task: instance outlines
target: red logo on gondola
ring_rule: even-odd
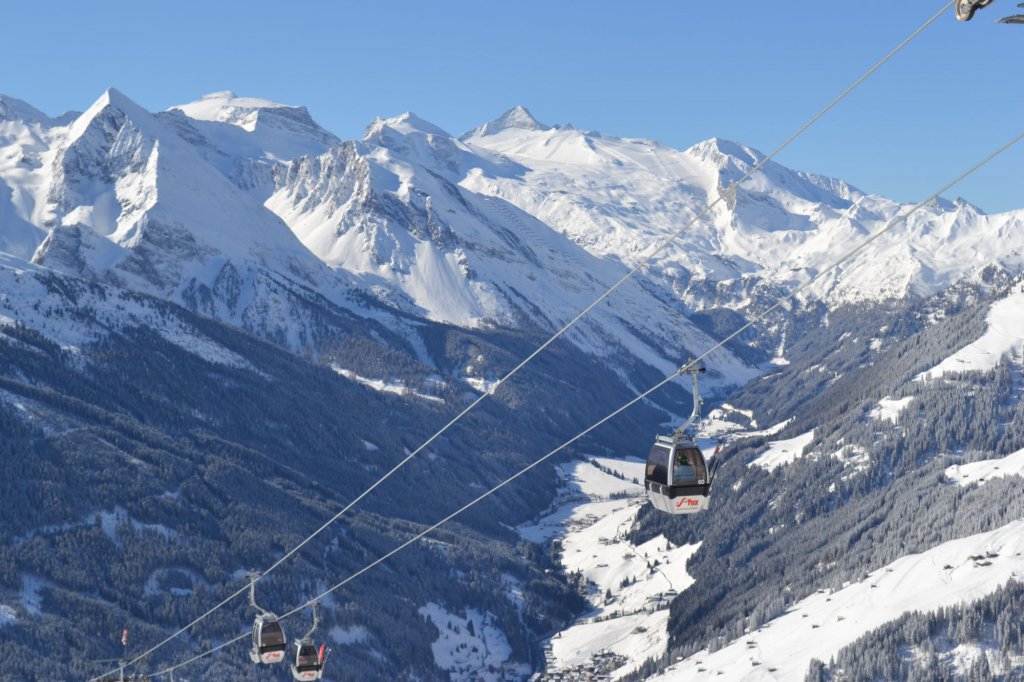
[[[679,508],[685,504],[692,507],[697,506],[700,504],[699,500],[688,498],[682,498],[676,503],[676,507]]]

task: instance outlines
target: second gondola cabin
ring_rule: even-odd
[[[294,680],[298,682],[308,682],[321,679],[323,674],[323,662],[320,652],[310,639],[305,639],[294,643],[294,655],[291,668]]]
[[[656,509],[671,514],[691,514],[707,510],[709,503],[710,482],[707,464],[699,447],[687,437],[672,437],[658,436],[648,455],[645,473],[645,486],[649,500]]]

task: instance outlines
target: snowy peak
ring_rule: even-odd
[[[307,280],[319,265],[280,220],[223,176],[178,131],[111,88],[72,124],[55,150],[49,181],[46,226],[56,228],[37,253],[35,259],[73,273],[110,273],[120,279],[127,277],[140,289],[167,296],[216,261],[202,277],[213,276],[228,260],[239,266],[250,262]]]
[[[683,152],[700,160],[717,164],[720,167],[724,167],[728,164],[738,162],[742,164],[748,169],[763,159],[764,155],[750,148],[732,141],[717,137],[713,137],[692,146]]]
[[[83,114],[79,116],[76,122],[83,121],[89,122],[109,109],[118,111],[130,117],[142,120],[151,118],[151,114],[115,88],[108,88]]]
[[[417,134],[430,135],[448,138],[450,134],[434,124],[423,119],[411,112],[406,112],[401,115],[385,119],[378,117],[367,127],[364,136],[364,141],[372,141],[380,138],[388,129],[404,135]]]
[[[0,94],[0,121],[20,121],[24,123],[38,123],[48,126],[54,123],[53,119],[27,103],[19,99]]]
[[[426,169],[430,173],[439,173],[452,183],[457,183],[474,169],[481,169],[490,173],[505,174],[514,174],[523,170],[520,166],[482,149],[471,149],[438,126],[408,112],[398,116],[386,119],[377,118],[368,126],[359,148],[368,155],[373,156],[390,173],[407,181],[414,175]]]
[[[205,139],[205,144],[216,149],[216,155],[230,160],[223,170],[237,180],[240,175],[250,174],[251,170],[236,162],[241,159],[258,159],[272,161],[287,161],[306,155],[319,155],[341,140],[315,122],[305,107],[287,105],[264,99],[239,97],[230,91],[210,93],[191,103],[174,106],[161,115],[182,128],[190,127]],[[251,179],[240,184],[252,183]]]
[[[258,98],[238,97],[233,91],[223,91],[208,94],[193,102],[172,107],[170,109],[182,111],[186,116],[195,120],[220,122],[234,125],[253,133],[261,123],[272,125],[285,121],[300,127],[319,130],[333,138],[317,124],[304,106],[293,106]]]
[[[151,169],[156,159],[156,144],[161,127],[151,115],[115,89],[108,89],[82,114],[70,126],[54,157],[47,198],[46,227],[85,224],[107,238],[115,234],[119,220],[132,220],[131,214],[137,210],[144,210],[155,203],[155,189]],[[110,185],[119,179],[130,180],[132,198],[128,198],[123,185],[121,198]]]
[[[463,140],[474,137],[483,137],[500,133],[507,130],[513,129],[531,131],[547,131],[552,127],[539,123],[525,107],[518,105],[505,112],[497,118],[459,137]]]
[[[981,216],[987,215],[985,211],[976,205],[959,196],[957,196],[952,203],[952,210],[955,210],[966,213]]]
[[[72,122],[68,130],[67,145],[71,145],[76,140],[88,134],[90,130],[104,130],[108,135],[116,129],[120,129],[125,121],[130,121],[134,127],[152,136],[157,135],[160,127],[151,114],[114,88],[109,88],[87,109]]]

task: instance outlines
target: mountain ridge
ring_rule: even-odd
[[[678,230],[765,157],[762,153],[736,142],[712,137],[681,152],[649,140],[622,138],[540,123],[521,105],[458,138],[411,113],[373,120],[361,140],[343,142],[318,125],[303,108],[221,91],[152,115],[112,88],[68,126],[36,120],[33,180],[16,168],[0,172],[13,199],[0,205],[13,219],[0,229],[0,239],[24,256],[33,240],[41,241],[35,260],[81,273],[117,272],[126,250],[139,256],[125,280],[180,299],[190,281],[212,293],[217,276],[211,258],[250,262],[308,286],[343,307],[360,298],[457,325],[510,325],[520,315],[550,329],[590,301],[572,292],[598,294],[667,235]],[[841,250],[898,214],[900,204],[864,193],[841,180],[792,170],[771,162],[655,257],[642,275],[633,300],[657,319],[718,310],[754,314],[823,268]],[[974,273],[954,252],[972,249],[986,261],[1014,269],[1024,264],[1024,244],[1006,254],[991,247],[998,240],[1012,240],[1024,223],[1024,211],[987,216],[962,201],[933,206],[814,287],[800,305],[822,298],[828,307],[928,295]],[[641,340],[639,320],[605,318],[594,331],[644,361],[668,368],[661,347],[671,335]],[[782,317],[765,322],[766,351],[786,336]],[[241,312],[220,310],[216,303],[203,309],[237,322]],[[141,252],[155,237],[168,253]],[[572,336],[598,354],[604,344]],[[698,333],[675,355],[706,341]],[[32,211],[15,195],[37,195]],[[20,131],[10,148],[28,149]],[[205,223],[197,234],[175,228]],[[195,173],[207,179],[188,185]],[[74,171],[93,168],[76,180]]]
[[[517,108],[460,139],[410,113],[374,120],[360,140],[336,140],[299,108],[219,91],[187,109],[150,113],[110,89],[73,121],[0,119],[0,250],[0,296],[0,449],[12,473],[0,481],[12,518],[0,530],[0,647],[15,679],[29,679],[54,636],[82,643],[52,665],[68,678],[94,674],[93,659],[121,654],[115,635],[129,622],[134,642],[157,642],[243,583],[245,570],[293,545],[483,393],[491,396],[393,479],[264,585],[273,602],[303,603],[329,575],[348,575],[596,421],[728,335],[908,207],[842,182],[769,163],[733,194],[727,190],[765,155],[739,143],[713,137],[681,152],[657,143],[540,124]],[[455,668],[444,638],[474,622],[503,653],[492,660],[515,677],[540,666],[540,641],[586,615],[583,602],[608,605],[616,584],[642,601],[658,591],[652,650],[633,653],[636,680],[676,663],[699,668],[707,647],[749,651],[760,627],[847,581],[872,594],[868,576],[907,555],[1020,517],[1019,482],[1010,476],[973,487],[947,481],[949,471],[1024,449],[1020,343],[1004,343],[1020,298],[1022,210],[987,216],[965,201],[941,201],[914,216],[905,227],[706,360],[708,404],[728,398],[701,427],[725,439],[711,512],[683,524],[614,496],[621,488],[609,474],[603,504],[614,512],[590,540],[650,548],[657,557],[631,557],[619,575],[588,561],[609,593],[571,571],[562,548],[522,542],[510,530],[552,504],[550,524],[564,524],[553,459],[455,522],[323,604],[327,635],[345,655],[339,677],[446,679]],[[672,382],[567,449],[565,458],[642,456],[654,433],[670,433],[690,407],[685,387]],[[500,377],[724,192],[725,199],[516,377],[497,388]],[[160,654],[169,660],[197,653],[200,641],[225,641],[247,619],[240,606]],[[696,587],[671,596],[644,579],[664,572],[671,542]],[[195,670],[227,680],[252,679],[253,669],[240,651]],[[758,465],[779,440],[798,443],[770,469]],[[81,637],[83,619],[111,637]],[[931,368],[943,369],[932,381],[913,381]],[[741,659],[738,678],[757,667]],[[606,621],[579,625],[610,632]]]

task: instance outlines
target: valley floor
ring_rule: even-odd
[[[694,582],[684,569],[687,561],[700,545],[674,547],[663,536],[635,546],[624,537],[646,499],[642,482],[644,463],[637,459],[620,460],[595,458],[587,462],[572,462],[559,467],[563,483],[554,511],[534,524],[519,527],[520,534],[528,540],[561,544],[560,561],[567,575],[579,574],[592,610],[545,643],[546,671],[539,680],[617,679],[637,669],[647,658],[664,656],[668,639],[667,626],[671,599]]]

